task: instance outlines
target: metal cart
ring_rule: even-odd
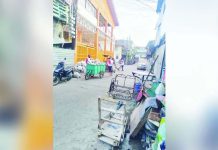
[[[101,63],[103,64],[87,64],[86,69],[85,79],[87,80],[91,78],[92,77],[99,75],[99,76],[101,79],[104,75],[106,67],[105,68],[105,63]]]
[[[126,104],[123,102],[109,98],[98,98],[98,111],[99,115],[98,134],[98,139],[115,147],[119,146],[122,141],[124,140],[126,127],[127,127],[127,122],[128,118],[126,115]],[[103,105],[103,103],[105,104],[106,102],[106,105]],[[120,103],[121,105],[118,104]]]
[[[110,87],[108,93],[110,94],[108,95],[114,98],[114,99],[119,98],[117,99],[130,100],[133,98],[134,91],[134,87],[138,78],[133,76],[121,74],[117,74],[111,81]]]

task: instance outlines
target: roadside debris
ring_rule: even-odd
[[[117,74],[111,81],[109,90],[108,92],[109,96],[113,97],[114,99],[118,98],[116,99],[128,100],[132,100],[134,96],[135,90],[138,90],[135,88],[136,82],[137,79],[133,76],[121,74]]]
[[[126,104],[123,102],[109,98],[99,98],[98,101],[99,122],[98,127],[98,136],[99,140],[103,141],[113,146],[119,146],[122,141],[123,143],[123,141],[125,137],[125,131],[127,126],[127,122],[128,118],[126,114]],[[110,103],[105,106],[101,103]]]
[[[81,77],[80,73],[76,72],[75,71],[73,77],[79,79],[77,78],[81,78]]]
[[[74,71],[81,73],[84,73],[86,69],[86,62],[85,61],[81,61],[77,63],[74,67]]]
[[[113,146],[118,146],[122,143],[127,133],[130,140],[141,140],[141,147],[147,149],[157,150],[166,147],[165,142],[165,82],[159,82],[155,80],[151,81],[146,81],[142,82],[142,79],[133,76],[118,74],[111,81],[108,94],[110,97],[103,100],[107,101],[114,101],[114,106],[112,107],[108,105],[102,106],[99,101],[99,122],[98,130],[99,140],[103,141]],[[102,122],[101,115],[100,111],[107,111],[106,115],[108,118]],[[120,113],[124,116],[121,117],[125,118],[125,123],[118,123],[121,119],[114,114]],[[121,113],[122,108],[125,112]],[[119,128],[117,124],[121,125]],[[113,133],[115,135],[109,135]],[[126,131],[126,133],[122,132]]]

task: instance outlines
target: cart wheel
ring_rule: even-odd
[[[88,74],[85,75],[85,80],[88,80],[90,77],[90,75]]]
[[[101,71],[99,74],[100,79],[101,78],[103,77],[103,73]]]

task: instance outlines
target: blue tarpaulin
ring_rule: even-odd
[[[164,44],[165,44],[165,33],[161,38],[159,44],[157,46],[159,47]]]
[[[163,5],[164,5],[165,0],[158,0],[156,11],[156,13],[160,13]],[[163,9],[165,9],[164,7]]]

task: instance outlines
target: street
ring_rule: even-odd
[[[85,80],[84,75],[79,79],[74,78],[67,82],[58,85],[53,87],[54,109],[54,148],[57,150],[90,150],[95,149],[99,150],[110,149],[109,145],[105,144],[97,139],[98,112],[98,103],[97,99],[99,96],[103,96],[107,94],[112,77],[107,72],[101,80],[97,77],[93,79]],[[118,71],[115,73],[119,73],[130,74],[134,70],[136,70],[136,65],[132,65],[128,66],[125,66],[124,71]],[[128,145],[127,143],[127,147],[123,149],[127,149]]]

